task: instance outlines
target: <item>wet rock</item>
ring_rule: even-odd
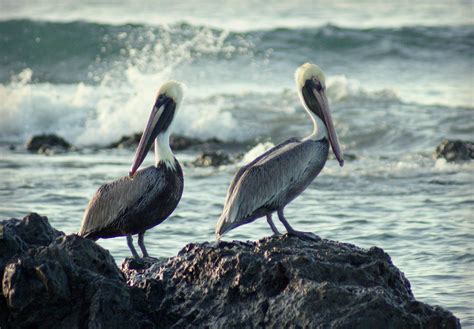
[[[203,140],[202,139],[187,137],[179,135],[172,135],[170,138],[170,144],[172,149],[176,151],[183,150],[199,145],[219,145],[223,143],[223,142],[216,138],[212,138]]]
[[[206,167],[211,166],[216,167],[229,164],[232,162],[228,154],[225,153],[221,151],[211,151],[207,152],[204,152],[199,155],[192,163],[194,166],[199,167]]]
[[[473,142],[457,140],[450,140],[446,139],[441,142],[436,148],[434,155],[433,153],[434,158],[443,158],[450,162],[471,160],[474,159],[474,144]]]
[[[327,328],[460,328],[459,320],[447,310],[416,302],[408,281],[383,250],[375,247],[367,250],[348,244],[323,239],[307,240],[286,236],[264,238],[255,242],[229,242],[188,244],[176,256],[169,259],[126,259],[119,270],[109,252],[92,241],[73,235],[66,236],[49,225],[46,217],[32,214],[21,220],[12,219],[0,222],[0,271],[4,269],[0,302],[0,325],[1,329],[20,328],[269,328]]]
[[[358,159],[357,155],[350,153],[348,153],[344,152],[343,155],[345,161],[354,161]],[[330,152],[328,158],[328,159],[332,160],[336,160],[336,158],[333,152]]]
[[[0,221],[0,278],[3,273],[3,269],[8,261],[15,255],[24,252],[28,249],[33,247],[46,246],[58,237],[64,235],[64,233],[56,230],[50,226],[48,219],[35,213],[31,213],[21,220],[17,219],[13,219]]]
[[[389,256],[381,249],[374,247],[368,250],[361,249],[353,245],[326,240],[311,241],[285,236],[265,238],[256,242],[221,242],[217,245],[208,243],[187,245],[177,256],[166,261],[153,264],[144,264],[137,270],[130,268],[130,260],[126,260],[122,267],[130,285],[143,289],[154,321],[168,328],[202,327],[223,328],[385,328],[460,328],[459,320],[449,312],[439,307],[433,307],[416,301],[410,287],[410,283],[393,264]]]
[[[42,135],[37,135],[32,137],[27,141],[26,146],[27,150],[31,152],[35,152],[43,154],[49,155],[57,153],[63,153],[68,151],[73,148],[71,144],[61,137],[53,134],[44,134]]]
[[[176,151],[183,150],[190,148],[194,146],[206,144],[223,144],[220,140],[213,138],[204,140],[196,138],[188,137],[180,135],[171,135],[170,140],[170,145],[172,149]],[[124,136],[118,141],[110,144],[107,148],[136,148],[140,140],[142,133],[137,133],[129,136]]]
[[[16,256],[11,257],[5,267],[2,282],[3,297],[0,301],[0,328],[155,328],[142,311],[147,309],[142,291],[126,285],[123,274],[118,268],[109,252],[99,246],[95,242],[73,235],[65,236],[51,227],[44,216],[30,215],[21,221],[15,220],[3,221],[3,236],[8,238],[2,248],[10,254],[17,252]],[[16,241],[12,241],[9,237],[13,237]]]
[[[108,148],[136,148],[140,140],[142,133],[135,133],[135,134],[123,136],[119,140],[108,145]]]
[[[49,245],[53,240],[65,234],[58,231],[51,227],[46,217],[39,216],[38,214],[32,213],[20,220],[14,219],[0,221],[0,280],[3,276],[5,266],[11,258],[18,254],[25,252],[30,248],[45,246]],[[0,295],[0,328],[7,328],[8,319],[9,313],[4,295]]]

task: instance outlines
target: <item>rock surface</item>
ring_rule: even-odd
[[[26,146],[27,150],[31,152],[35,152],[49,155],[56,153],[62,153],[72,149],[72,145],[63,138],[59,136],[52,134],[45,134],[41,135],[37,135],[32,137],[27,141]]]
[[[175,257],[163,262],[137,264],[136,260],[126,260],[122,266],[130,285],[143,289],[154,321],[166,327],[177,328],[187,327],[244,328],[256,327],[269,328],[460,328],[459,321],[450,312],[438,307],[434,307],[415,301],[409,282],[392,263],[390,257],[381,249],[374,247],[369,250],[361,249],[353,245],[327,240],[305,240],[285,235],[280,237],[268,237],[255,242],[221,242],[217,244],[189,244]]]
[[[219,140],[214,138],[205,140],[189,137],[178,135],[171,135],[170,140],[170,145],[173,150],[177,151],[184,150],[197,145],[210,144],[219,144],[223,143]],[[135,133],[135,134],[124,136],[119,140],[113,143],[112,143],[107,147],[111,148],[133,148],[137,147],[141,137],[142,133]]]
[[[232,161],[228,154],[225,153],[221,151],[212,151],[208,152],[204,152],[199,155],[191,164],[197,167],[206,167],[210,166],[217,167],[222,165],[226,165],[232,163]]]
[[[119,271],[110,253],[93,242],[74,235],[66,236],[52,228],[44,217],[33,214],[20,221],[14,219],[0,222],[1,271],[5,265],[2,284],[4,298],[0,298],[0,328],[7,328],[299,328],[460,328],[459,321],[449,311],[417,302],[414,298],[408,280],[392,263],[389,256],[379,248],[361,249],[353,245],[323,239],[307,240],[286,236],[264,238],[256,242],[229,242],[188,244],[176,256],[166,260],[146,259],[126,259]]]
[[[457,140],[450,140],[446,139],[441,142],[437,147],[433,155],[436,158],[443,158],[450,162],[471,160],[474,159],[474,144],[473,142]]]
[[[2,261],[10,257],[5,267],[2,282],[3,296],[0,301],[0,328],[7,328],[153,328],[154,326],[143,313],[145,309],[143,292],[139,289],[128,286],[125,282],[123,273],[118,269],[110,253],[93,242],[74,235],[66,236],[52,228],[45,217],[32,214],[21,221],[14,219],[2,222],[4,235],[0,237]],[[11,257],[15,252],[17,256]]]

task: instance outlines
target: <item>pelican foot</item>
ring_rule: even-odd
[[[288,231],[288,234],[299,237],[304,239],[308,239],[316,241],[319,241],[321,238],[315,234],[311,232],[306,232],[294,230]]]

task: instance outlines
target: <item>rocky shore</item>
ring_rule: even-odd
[[[125,259],[120,270],[109,252],[93,242],[74,235],[65,235],[51,227],[46,217],[31,213],[22,220],[14,219],[0,221],[0,271],[3,294],[0,298],[0,328],[7,328],[460,328],[459,320],[450,312],[438,306],[431,306],[415,300],[409,282],[402,272],[395,267],[390,258],[382,249],[375,247],[365,250],[350,244],[321,239],[307,240],[287,236],[269,237],[253,242],[218,242],[186,245],[176,256],[165,260],[149,259]]]

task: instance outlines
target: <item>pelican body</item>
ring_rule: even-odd
[[[304,191],[318,175],[325,165],[331,146],[341,167],[344,162],[325,94],[325,77],[319,66],[307,63],[296,69],[295,78],[299,96],[314,125],[313,133],[307,137],[301,140],[294,138],[287,140],[263,153],[247,165],[241,168],[234,177],[228,191],[223,211],[217,224],[215,232],[218,240],[225,233],[241,225],[248,223],[265,216],[274,234],[280,234],[272,221],[272,213],[277,212],[279,218],[289,234],[312,238],[315,234],[294,230],[284,216],[284,207]]]
[[[183,96],[182,85],[175,81],[169,81],[161,86],[146,126],[139,143],[129,175],[101,186],[90,201],[85,211],[80,228],[79,235],[94,240],[101,238],[111,238],[121,236],[126,236],[128,245],[134,257],[139,257],[133,245],[132,235],[138,234],[138,242],[144,258],[149,256],[144,244],[144,235],[145,231],[161,223],[168,218],[177,206],[182,196],[184,184],[182,168],[172,152],[169,143],[170,129],[175,115],[182,101]],[[138,169],[144,160],[153,142],[155,142],[155,165],[139,170]]]

